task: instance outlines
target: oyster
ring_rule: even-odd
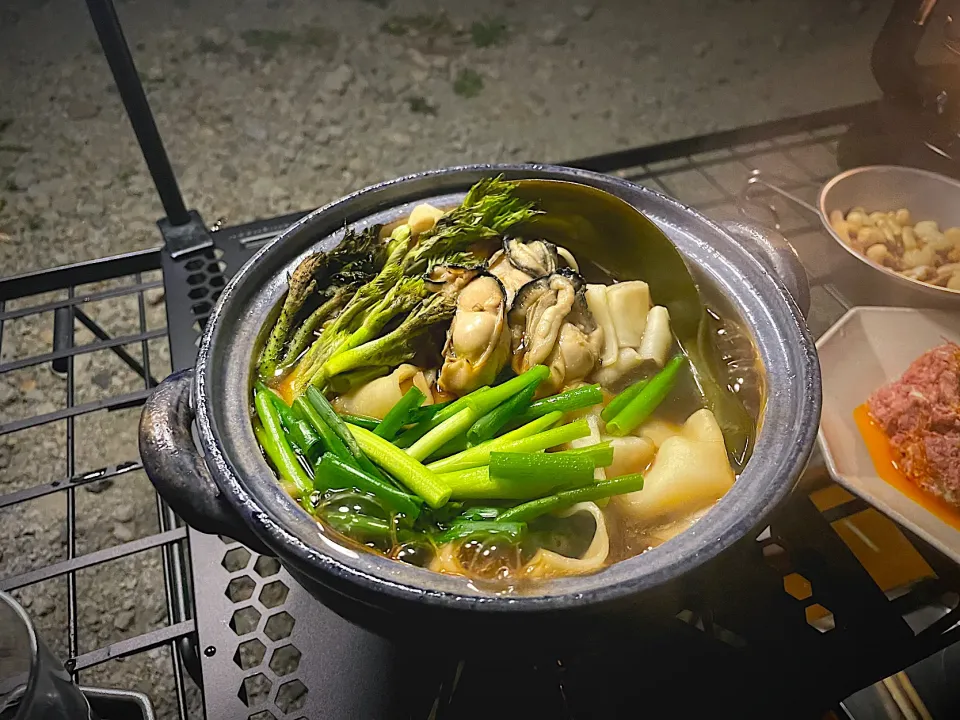
[[[506,291],[508,308],[512,307],[515,294],[522,286],[537,278],[551,274],[558,269],[560,257],[556,246],[549,242],[542,240],[524,241],[512,238],[504,240],[502,248],[491,257],[489,271],[501,281]]]
[[[440,390],[460,395],[492,383],[505,364],[510,352],[510,337],[507,326],[507,309],[506,292],[499,279],[489,274],[482,274],[472,279],[458,294],[455,314],[451,322],[443,352],[444,360],[438,380]]]
[[[503,244],[504,252],[513,266],[532,277],[539,277],[553,273],[559,268],[559,258],[557,248],[554,244],[544,240],[537,240],[523,241],[516,239],[506,239]]]
[[[518,290],[533,279],[530,275],[518,269],[511,263],[503,250],[499,250],[490,257],[488,272],[500,280],[506,295],[506,303],[508,308],[512,307],[515,295]]]
[[[448,264],[449,265],[434,265],[423,277],[427,288],[433,292],[455,296],[482,272],[482,266],[464,266]]]
[[[603,330],[597,323],[588,309],[584,296],[585,283],[578,274],[567,268],[529,282],[518,291],[509,318],[514,371],[519,374],[538,364],[548,365],[551,374],[538,389],[538,395],[549,394],[590,374],[596,366],[603,346]]]

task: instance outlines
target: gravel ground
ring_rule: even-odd
[[[584,0],[580,3],[493,1],[469,8],[413,0],[119,1],[119,11],[189,205],[198,208],[209,223],[222,216],[232,223],[312,207],[372,182],[427,167],[476,161],[561,160],[865,100],[875,95],[867,54],[890,3],[830,0]],[[82,4],[73,0],[4,0],[0,13],[0,276],[152,246],[160,242],[153,223],[162,213]],[[160,554],[154,550],[79,574],[77,585],[81,653],[166,624]],[[77,491],[78,555],[131,540],[157,530],[155,498],[145,477],[136,472]],[[0,578],[66,558],[66,501],[56,494],[0,513]],[[0,437],[0,495],[64,477],[66,425],[62,422]],[[75,474],[135,458],[137,408],[77,419]],[[45,364],[0,375],[0,423],[63,407],[67,383]],[[142,689],[154,698],[161,718],[174,717],[168,653],[163,649],[130,660],[111,662],[84,675],[84,683]],[[143,382],[108,351],[78,356],[76,403],[136,390]],[[58,579],[29,587],[18,594],[58,654],[67,655],[66,582]],[[52,313],[5,323],[1,361],[32,356],[52,349]],[[137,304],[132,297],[83,306],[112,336],[137,332]],[[169,353],[163,339],[150,342],[151,371],[159,378],[169,371]],[[165,325],[162,294],[154,289],[145,302],[147,326]],[[198,716],[199,693],[190,692],[191,713]],[[76,343],[92,342],[93,336],[78,328]],[[33,297],[8,308],[47,300]],[[139,344],[128,351],[141,359]]]

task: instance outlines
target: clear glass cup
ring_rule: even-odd
[[[0,592],[0,720],[96,720],[84,695],[73,682],[61,663],[48,649],[36,633],[31,620],[20,605],[8,594]]]

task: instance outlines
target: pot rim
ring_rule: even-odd
[[[820,410],[820,375],[814,345],[800,313],[781,280],[770,273],[719,226],[692,209],[657,192],[622,179],[582,170],[547,165],[475,164],[415,173],[364,188],[307,214],[258,251],[229,281],[208,320],[199,350],[193,390],[199,436],[212,477],[242,518],[265,543],[302,571],[324,572],[316,581],[338,588],[351,584],[354,592],[452,609],[520,613],[599,605],[633,595],[693,570],[743,538],[791,491],[814,446]],[[438,579],[431,588],[429,577],[453,579],[412,566],[396,569],[397,561],[371,554],[346,552],[319,533],[315,543],[308,543],[258,505],[224,447],[211,407],[207,387],[214,369],[221,317],[256,265],[283,245],[290,237],[323,218],[347,211],[358,199],[418,181],[465,178],[456,187],[466,187],[468,177],[501,173],[514,177],[543,177],[581,183],[634,196],[645,196],[690,223],[695,221],[739,248],[739,256],[731,259],[691,235],[698,248],[746,282],[748,275],[755,284],[743,284],[747,295],[756,295],[751,310],[774,312],[760,303],[759,283],[768,282],[767,295],[776,298],[781,322],[768,322],[772,329],[785,333],[796,346],[783,342],[783,352],[793,352],[800,383],[782,393],[769,394],[755,448],[775,447],[768,419],[769,408],[783,396],[793,401],[801,415],[791,418],[795,434],[788,451],[777,456],[777,482],[765,482],[760,473],[770,469],[747,466],[736,483],[694,527],[648,552],[611,565],[596,574],[548,581],[552,593],[494,595],[437,589]],[[327,231],[298,250],[298,258],[330,237]],[[738,511],[732,512],[751,489],[758,493]],[[395,578],[404,575],[424,578],[423,585]],[[451,192],[452,184],[433,191],[434,196]],[[383,572],[375,572],[355,566],[363,563]],[[756,340],[758,327],[747,321]],[[727,298],[742,312],[736,298]],[[458,578],[465,591],[469,583]],[[390,203],[394,208],[406,201]],[[723,517],[727,525],[717,526]]]

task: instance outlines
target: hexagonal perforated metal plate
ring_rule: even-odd
[[[199,644],[203,654],[204,689],[208,720],[273,720],[307,718],[381,718],[389,716],[390,693],[386,692],[382,681],[394,664],[394,649],[388,643],[347,623],[305,593],[274,558],[257,555],[238,543],[191,531],[190,538],[197,604],[205,618],[219,618],[218,622],[198,622]]]

